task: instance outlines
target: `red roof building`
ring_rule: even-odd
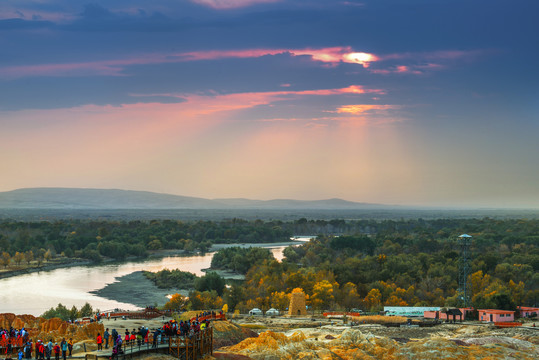
[[[517,308],[520,312],[520,317],[533,317],[539,315],[539,308],[535,307],[530,307],[518,306]]]
[[[478,309],[479,321],[492,322],[514,322],[514,317],[515,311],[502,310],[490,309]]]

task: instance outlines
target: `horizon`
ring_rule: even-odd
[[[456,210],[502,210],[538,210],[539,207],[505,207],[483,206],[478,206],[438,205],[395,204],[359,202],[346,199],[333,197],[333,198],[308,199],[286,198],[271,198],[267,199],[247,198],[214,198],[198,197],[182,194],[165,193],[142,190],[111,188],[76,188],[54,187],[36,187],[34,188],[21,188],[4,191],[0,191],[0,194],[10,192],[14,192],[22,190],[84,190],[134,192],[149,193],[149,194],[174,196],[213,201],[227,201],[240,200],[258,202],[285,201],[312,202],[337,201],[343,201],[349,203],[358,205],[380,207],[397,210],[445,210],[449,211]],[[138,208],[126,208],[126,210],[134,210]]]
[[[121,189],[213,199],[293,199],[307,201],[336,198],[354,202],[400,206],[460,208],[539,209],[539,109],[537,105],[538,80],[536,66],[539,48],[531,46],[539,29],[535,16],[539,11],[539,2],[527,0],[509,4],[503,0],[483,1],[361,0],[357,1],[250,0],[227,2],[214,0],[154,1],[133,0],[37,3],[33,1],[5,0],[0,11],[0,40],[4,54],[0,60],[0,162],[3,166],[0,192],[23,188],[76,188]]]

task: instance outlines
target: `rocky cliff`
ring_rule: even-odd
[[[536,337],[525,340],[506,337],[495,337],[483,338],[474,340],[470,338],[456,339],[436,337],[414,340],[399,341],[383,336],[377,336],[354,329],[348,329],[336,336],[331,335],[310,337],[301,331],[297,331],[287,336],[283,333],[276,333],[269,331],[263,333],[257,338],[249,338],[236,345],[220,349],[223,352],[245,356],[255,360],[308,359],[376,359],[382,360],[403,359],[426,360],[443,358],[448,359],[539,359],[539,354]]]
[[[92,340],[94,343],[98,333],[103,334],[104,328],[102,324],[95,323],[91,323],[83,325],[79,325],[71,324],[58,318],[46,319],[29,315],[17,315],[10,313],[4,313],[0,315],[0,327],[9,329],[11,327],[18,329],[24,328],[30,333],[30,338],[34,341],[40,339],[47,342],[50,338],[54,342],[59,342],[64,338],[68,339],[72,338],[74,343]]]

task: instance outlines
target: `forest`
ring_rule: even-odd
[[[291,232],[279,222],[248,221],[237,219],[232,220],[216,222],[210,221],[199,221],[187,222],[168,220],[138,221],[97,221],[71,220],[30,222],[12,221],[7,220],[0,222],[0,248],[2,252],[0,259],[0,265],[6,267],[10,264],[37,260],[43,262],[55,257],[80,258],[99,263],[106,257],[124,261],[127,257],[146,257],[149,251],[160,250],[183,250],[187,252],[207,252],[213,244],[224,243],[265,243],[290,241]]]
[[[169,220],[139,221],[72,220],[31,222],[0,221],[1,266],[7,267],[13,263],[63,257],[83,258],[99,261],[106,256],[121,260],[129,256],[145,256],[150,250],[181,249],[187,251],[206,251],[215,243],[256,243],[285,241],[296,235],[319,235],[304,245],[285,248],[283,262],[276,261],[268,251],[232,248],[220,250],[214,257],[213,268],[227,269],[246,274],[244,284],[232,283],[225,288],[218,279],[210,277],[211,285],[199,280],[190,299],[182,305],[196,309],[226,303],[230,309],[268,308],[273,307],[283,310],[288,306],[288,298],[293,289],[300,288],[308,295],[308,304],[314,309],[345,309],[356,307],[374,311],[386,305],[415,305],[450,306],[459,305],[458,282],[459,249],[457,241],[459,235],[465,233],[472,235],[470,280],[474,306],[481,308],[513,309],[518,305],[537,305],[539,300],[539,219],[467,219],[359,220],[310,220],[304,218],[290,222],[234,219],[223,221],[183,221]],[[198,279],[191,279],[194,285]]]
[[[226,303],[229,308],[245,312],[254,307],[265,309],[272,307],[282,310],[287,309],[290,293],[298,288],[306,293],[308,305],[314,310],[346,310],[352,308],[361,308],[367,311],[379,311],[385,306],[462,306],[458,290],[459,245],[458,236],[466,231],[472,236],[471,251],[471,273],[468,280],[471,285],[473,305],[477,308],[491,308],[513,310],[519,305],[537,306],[539,299],[539,222],[535,220],[495,220],[486,218],[478,220],[442,220],[430,221],[416,220],[388,221],[376,223],[339,222],[341,232],[359,233],[338,236],[321,234],[315,239],[300,246],[291,246],[285,249],[283,262],[276,261],[267,249],[256,249],[256,254],[250,254],[255,250],[236,247],[221,250],[214,255],[211,268],[233,270],[247,275],[244,284],[233,283],[224,290],[222,297],[208,291],[198,291],[192,294],[197,299],[192,301],[179,296],[173,300],[187,307],[208,306]],[[318,222],[303,221],[292,225],[306,229],[311,225],[322,226]],[[246,273],[244,264],[251,264]]]

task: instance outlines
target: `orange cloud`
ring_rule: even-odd
[[[126,67],[132,65],[146,65],[168,63],[174,63],[190,61],[213,60],[228,58],[254,58],[271,55],[288,54],[295,56],[310,56],[312,60],[335,65],[341,62],[359,64],[366,68],[370,63],[379,60],[375,55],[361,52],[355,52],[349,47],[331,47],[333,48],[310,49],[255,49],[233,50],[217,50],[162,54],[156,53],[127,58],[110,60],[81,62],[77,63],[43,64],[0,67],[0,77],[7,78],[16,78],[28,76],[66,76],[77,75],[88,76],[93,75],[116,76],[126,75],[123,72]]]
[[[341,113],[360,114],[370,111],[375,110],[381,110],[396,109],[400,106],[394,105],[378,105],[364,104],[360,104],[358,105],[346,105],[342,106],[337,109],[337,113]]]

